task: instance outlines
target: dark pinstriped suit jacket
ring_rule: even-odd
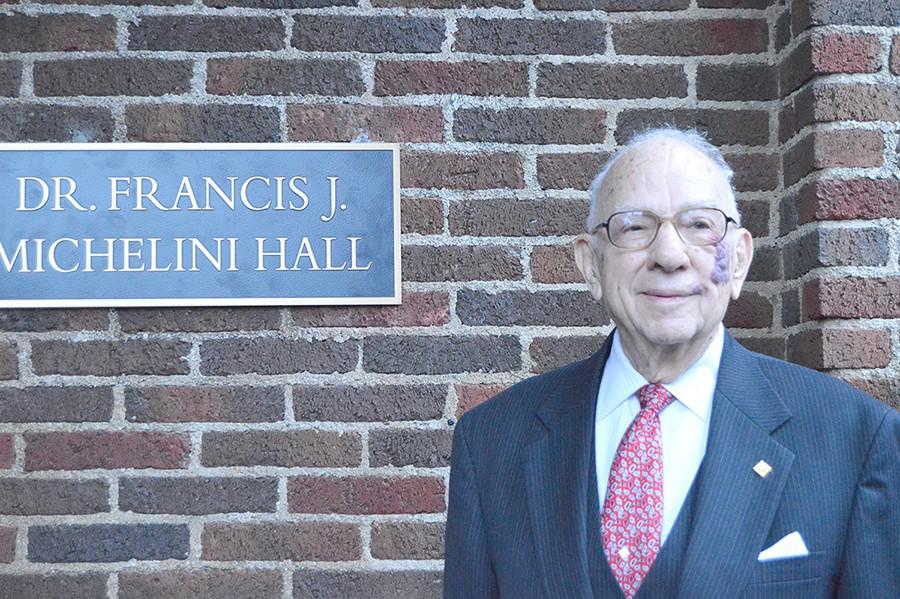
[[[900,414],[841,382],[817,372],[748,351],[727,334],[712,409],[707,451],[697,479],[695,511],[680,582],[664,596],[690,599],[851,597],[865,599],[900,598]],[[593,598],[588,561],[606,558],[588,553],[587,522],[588,499],[596,396],[610,342],[589,359],[519,383],[461,417],[454,436],[447,528],[444,593],[446,599],[512,598]],[[793,531],[800,531],[810,551],[809,557],[758,563],[759,552]],[[751,469],[761,459],[774,469],[763,479]]]

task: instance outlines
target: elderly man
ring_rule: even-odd
[[[595,300],[604,302],[616,327],[602,348],[589,359],[519,383],[463,416],[455,430],[446,539],[445,598],[509,597],[514,599],[613,597],[709,599],[749,598],[900,597],[900,414],[828,376],[745,350],[725,331],[721,323],[730,299],[738,297],[754,252],[750,232],[740,227],[729,170],[720,153],[696,133],[665,129],[646,132],[618,151],[594,181],[587,233],[576,239],[575,258]]]

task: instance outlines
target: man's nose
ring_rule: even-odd
[[[686,244],[679,234],[672,222],[666,221],[661,224],[655,240],[648,249],[652,267],[658,266],[667,272],[678,270],[687,266],[689,258]]]

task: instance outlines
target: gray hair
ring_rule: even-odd
[[[669,139],[679,141],[688,145],[699,151],[713,162],[721,171],[725,177],[729,187],[729,193],[734,215],[739,227],[740,224],[740,214],[738,210],[732,181],[734,173],[717,147],[708,141],[704,134],[695,129],[683,130],[670,126],[646,129],[632,137],[626,144],[618,148],[603,166],[588,189],[591,200],[590,211],[586,221],[587,230],[590,231],[599,224],[599,192],[607,174],[623,155],[633,148],[648,141],[658,139]]]

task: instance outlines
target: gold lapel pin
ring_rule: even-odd
[[[753,471],[762,478],[765,478],[772,471],[772,467],[768,463],[763,460],[758,461],[753,468]]]

